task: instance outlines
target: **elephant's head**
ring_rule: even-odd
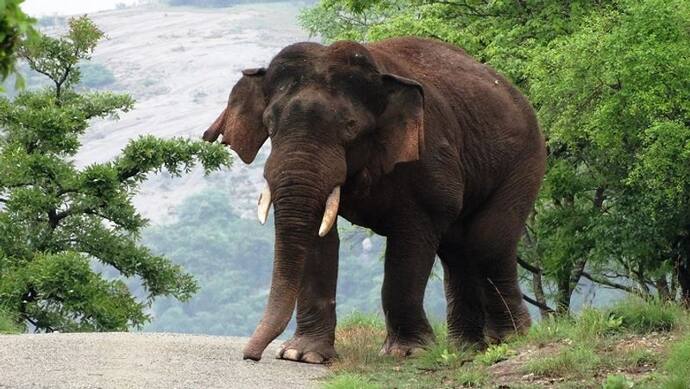
[[[272,202],[274,208],[276,235],[274,268],[268,305],[261,321],[244,351],[244,358],[258,360],[266,346],[284,330],[291,317],[299,290],[306,256],[319,240],[330,232],[338,213],[340,187],[351,177],[363,174],[374,178],[391,171],[397,163],[418,160],[423,144],[423,93],[421,85],[414,81],[381,71],[371,54],[364,46],[350,42],[339,42],[330,46],[308,43],[300,43],[284,48],[266,68],[244,70],[242,77],[231,91],[227,107],[204,134],[204,140],[214,141],[222,134],[222,143],[230,145],[245,163],[251,163],[267,138],[271,137],[272,149],[263,172],[268,183],[259,200],[259,219],[264,222]]]

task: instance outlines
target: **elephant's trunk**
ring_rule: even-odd
[[[327,202],[334,202],[332,193],[335,186],[344,180],[344,171],[338,173],[338,178],[333,180],[333,168],[328,169],[326,164],[302,156],[291,161],[291,158],[276,157],[280,162],[279,169],[270,169],[271,161],[268,161],[267,177],[270,184],[270,196],[274,207],[276,239],[273,272],[268,302],[262,319],[244,350],[244,359],[259,360],[266,346],[283,332],[292,316],[300,289],[306,258],[315,248],[319,237],[320,223],[323,230],[323,217]],[[324,178],[324,172],[329,172],[328,179]]]

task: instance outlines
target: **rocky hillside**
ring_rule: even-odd
[[[209,9],[152,6],[131,8],[97,13],[90,15],[109,38],[97,47],[93,60],[114,75],[114,82],[103,87],[130,93],[137,99],[135,110],[122,115],[118,121],[108,120],[96,123],[84,138],[84,145],[76,163],[85,164],[106,160],[116,155],[129,139],[145,134],[152,134],[163,137],[184,136],[199,137],[225,106],[230,89],[239,78],[243,68],[265,65],[281,48],[291,43],[309,38],[297,25],[298,6],[286,3],[273,3]],[[186,197],[203,189],[211,182],[227,185],[234,194],[231,205],[251,215],[260,187],[262,166],[270,146],[266,145],[253,165],[247,167],[238,158],[232,170],[206,178],[198,171],[181,179],[173,180],[163,174],[149,181],[137,199],[136,206],[155,222],[174,215],[174,206]],[[59,23],[47,30],[63,28]]]

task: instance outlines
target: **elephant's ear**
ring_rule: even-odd
[[[403,162],[415,161],[419,159],[423,150],[424,142],[424,95],[422,86],[416,81],[390,74],[383,74],[382,79],[387,99],[386,107],[378,120],[377,138],[381,149],[377,156],[380,171],[385,174],[393,170],[396,164]]]
[[[243,162],[249,164],[254,160],[259,150],[268,137],[268,132],[264,125],[262,116],[266,106],[265,97],[262,88],[263,75],[267,71],[263,68],[242,70],[243,76],[233,88],[226,108],[211,126],[204,134],[204,140],[214,141],[222,133],[222,143],[230,146],[239,155]]]

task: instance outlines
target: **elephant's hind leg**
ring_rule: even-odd
[[[338,259],[339,240],[336,226],[334,226],[328,235],[321,239],[317,248],[306,260],[304,274],[297,302],[297,327],[293,338],[284,343],[279,352],[278,358],[311,363],[323,363],[333,359],[336,355],[334,345],[336,320],[335,305]]]
[[[516,256],[518,242],[523,232],[525,221],[531,209],[539,184],[538,177],[527,174],[523,176],[516,175],[494,194],[490,200],[479,209],[465,225],[465,235],[463,239],[463,255],[470,256],[479,269],[478,276],[486,320],[485,334],[497,342],[512,334],[523,333],[529,328],[531,322],[529,313],[522,297],[522,293],[519,286]]]
[[[479,279],[479,271],[474,264],[463,259],[458,248],[454,243],[442,242],[438,254],[442,261],[444,272],[444,283],[447,305],[447,323],[449,337],[457,344],[463,346],[477,347],[481,348],[485,346],[484,336],[485,316]]]
[[[423,348],[433,341],[434,337],[433,332],[424,312],[423,301],[426,286],[433,264],[438,243],[436,238],[429,236],[425,236],[431,229],[426,229],[399,231],[389,236],[387,241],[382,299],[383,307],[386,320],[387,334],[381,353],[401,357],[413,354],[418,350]]]

